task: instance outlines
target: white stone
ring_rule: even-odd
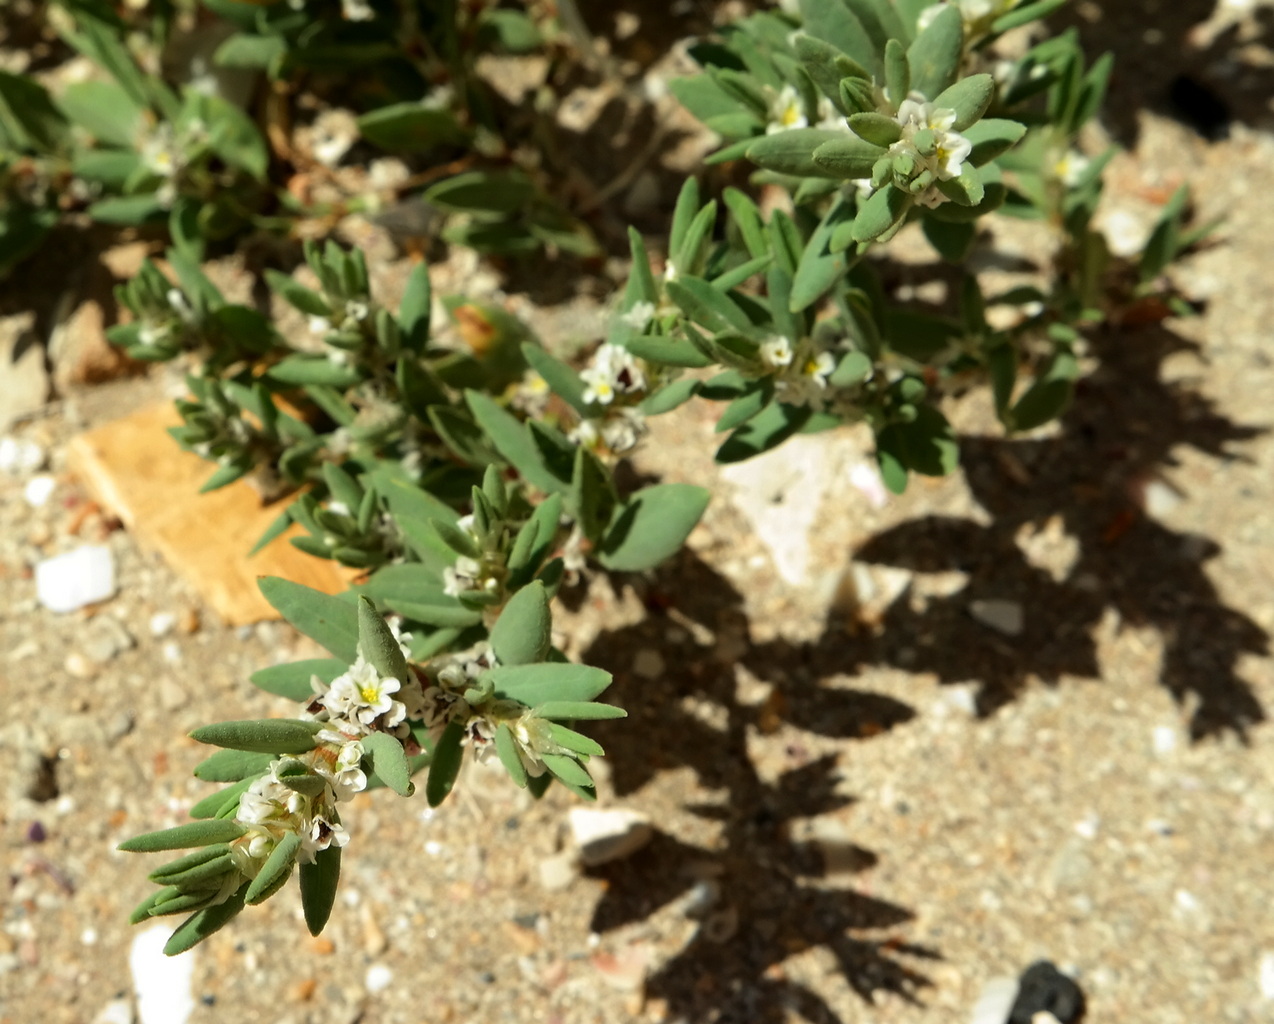
[[[1274,952],[1264,952],[1260,958],[1258,970],[1259,986],[1263,999],[1274,1002]]]
[[[1153,729],[1153,747],[1156,754],[1163,755],[1171,754],[1177,747],[1177,732],[1172,726],[1158,726]]]
[[[31,507],[36,508],[44,506],[52,495],[56,487],[56,479],[48,474],[42,474],[34,477],[25,484],[23,494],[26,501]]]
[[[140,1024],[186,1024],[196,1007],[192,987],[198,954],[193,950],[176,957],[165,957],[163,949],[173,931],[169,926],[157,925],[135,935],[130,948],[129,963]]]
[[[108,598],[114,595],[116,588],[114,560],[110,549],[102,545],[85,545],[66,553],[38,562],[35,572],[37,595],[41,604],[51,611],[65,613]]]
[[[168,612],[161,612],[153,614],[149,621],[149,629],[152,636],[161,637],[168,634],[175,627],[177,619],[175,614]]]
[[[106,1004],[93,1020],[93,1024],[134,1024],[134,1016],[131,1004],[127,999],[116,999]]]
[[[994,599],[980,599],[969,602],[969,612],[975,620],[1007,636],[1019,636],[1024,628],[1024,612],[1020,603],[1012,600]]]
[[[850,472],[850,483],[865,496],[872,507],[876,509],[883,509],[889,500],[889,494],[881,478],[878,468],[874,465],[867,462],[859,462],[853,466]]]
[[[545,858],[539,862],[539,880],[542,887],[549,891],[561,891],[567,889],[579,875],[578,866],[575,855],[570,851],[566,851]]]
[[[789,584],[804,587],[810,583],[810,542],[813,531],[819,521],[822,502],[832,482],[834,472],[825,435],[792,438],[782,446],[751,459],[722,467],[720,477],[732,486],[731,501],[749,522],[755,534],[768,551],[779,575]]]
[[[1008,1018],[1019,990],[1019,984],[1016,979],[1007,977],[996,977],[987,981],[983,986],[969,1018],[969,1024],[1003,1024]]]
[[[36,471],[44,464],[45,454],[42,448],[34,442],[18,439],[11,436],[0,437],[0,471],[12,473],[23,473]]]
[[[365,986],[368,992],[374,993],[382,991],[390,985],[393,979],[393,970],[385,964],[373,964],[368,968],[365,978]]]
[[[648,843],[655,831],[646,815],[626,809],[601,809],[574,807],[568,813],[569,827],[582,864],[586,866],[596,866],[629,856]]]

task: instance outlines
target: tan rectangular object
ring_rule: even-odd
[[[214,470],[212,464],[180,448],[165,430],[181,421],[172,404],[163,401],[75,437],[68,446],[68,464],[103,508],[120,519],[142,546],[156,550],[229,625],[242,625],[280,617],[262,596],[257,585],[258,576],[279,576],[331,594],[345,590],[354,574],[335,563],[307,555],[286,542],[297,526],[250,558],[247,553],[291,499],[263,506],[257,493],[243,480],[204,495],[197,492]]]

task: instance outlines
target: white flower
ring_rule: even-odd
[[[638,331],[643,331],[655,316],[656,306],[651,302],[642,300],[637,302],[627,311],[621,315],[620,319],[629,326]]]
[[[325,816],[316,815],[308,822],[307,827],[300,832],[301,846],[297,856],[300,863],[313,863],[317,852],[328,849],[330,846],[343,847],[348,843],[349,837],[347,830],[338,822],[330,821]]]
[[[594,419],[584,419],[569,433],[568,438],[572,443],[591,450],[597,447],[601,439],[601,434],[598,425],[601,421]]]
[[[334,679],[319,701],[332,718],[369,727],[375,722],[382,727],[391,729],[401,723],[406,715],[406,706],[390,697],[401,688],[401,681],[392,677],[381,677],[375,668],[360,655],[347,672]]]
[[[367,21],[374,19],[374,13],[368,0],[341,0],[342,12],[345,19],[352,21]]]
[[[850,132],[847,118],[840,112],[828,97],[820,96],[817,113],[819,118],[814,127],[826,130],[838,130]]]
[[[679,274],[679,270],[671,259],[666,260],[663,276],[665,281],[670,282],[678,279]]]
[[[646,379],[635,358],[625,348],[607,343],[599,347],[589,367],[580,372],[580,377],[587,386],[582,399],[587,403],[610,404],[617,394],[641,391],[646,387]]]
[[[1074,150],[1069,150],[1056,164],[1054,170],[1058,178],[1069,188],[1073,188],[1078,185],[1090,163],[1086,157]]]
[[[828,378],[834,370],[836,365],[834,357],[828,352],[822,352],[807,361],[803,369],[804,375],[816,386],[821,389],[826,388]]]
[[[308,329],[312,334],[323,335],[331,331],[332,325],[328,318],[315,315],[308,316]]]
[[[794,86],[785,84],[770,107],[770,120],[766,130],[768,135],[793,129],[807,127],[809,123],[801,98]]]
[[[444,593],[448,596],[457,597],[462,593],[480,588],[481,565],[477,560],[464,556],[459,556],[453,566],[445,567],[443,571]]]
[[[613,454],[621,454],[635,448],[641,438],[649,432],[644,414],[634,408],[618,408],[609,411],[602,423],[602,439]]]
[[[760,345],[760,355],[765,364],[773,368],[783,368],[790,365],[793,357],[792,343],[787,337],[777,336],[767,340]]]

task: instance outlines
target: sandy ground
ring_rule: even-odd
[[[1274,1022],[1274,940],[1269,872],[1274,839],[1274,747],[1271,736],[1274,550],[1270,250],[1274,229],[1274,142],[1254,115],[1217,142],[1143,108],[1129,124],[1136,149],[1111,170],[1110,208],[1142,223],[1180,179],[1193,183],[1202,216],[1227,215],[1218,243],[1180,267],[1179,285],[1206,306],[1200,318],[1109,330],[1091,340],[1100,362],[1058,431],[1006,441],[975,398],[952,405],[963,439],[963,472],[880,504],[860,485],[868,440],[850,429],[787,446],[780,457],[721,474],[711,463],[710,410],[693,408],[662,421],[638,465],[668,480],[711,481],[718,496],[685,554],[649,577],[600,579],[568,597],[558,627],[570,654],[616,673],[611,698],[632,716],[592,730],[611,754],[602,764],[602,804],[646,812],[659,831],[640,853],[580,874],[563,857],[571,798],[558,792],[536,805],[497,774],[468,769],[456,798],[436,812],[378,791],[351,810],[343,896],[322,939],[307,936],[294,890],[248,913],[185,960],[191,1021],[399,1024],[480,1021],[869,1021],[928,1024],[966,1020],[985,982],[1047,957],[1080,980],[1093,1022]],[[285,712],[286,705],[247,686],[250,671],[312,649],[283,624],[226,630],[172,572],[86,508],[78,483],[61,472],[66,439],[162,389],[156,379],[95,386],[12,432],[46,450],[58,489],[40,509],[22,498],[29,475],[0,476],[0,743],[7,766],[0,844],[9,889],[0,911],[0,1023],[91,1022],[104,1011],[133,1013],[128,911],[147,891],[142,860],[112,850],[128,834],[177,823],[206,789],[189,775],[202,754],[183,732],[210,720]],[[33,562],[87,540],[104,540],[117,558],[119,595],[89,614],[53,615],[35,602]],[[1114,84],[1118,103],[1142,101],[1126,78]],[[172,611],[177,622],[156,637],[151,617]]]

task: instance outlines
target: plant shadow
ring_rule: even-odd
[[[1225,604],[1205,569],[1222,549],[1209,538],[1170,529],[1144,511],[1156,498],[1172,502],[1175,494],[1160,474],[1177,463],[1176,450],[1187,446],[1219,460],[1235,460],[1229,446],[1264,432],[1232,422],[1191,386],[1163,381],[1160,367],[1169,356],[1198,348],[1159,322],[1131,329],[1107,328],[1089,338],[1100,368],[1080,382],[1076,400],[1061,421],[1059,435],[1047,439],[962,438],[961,467],[976,499],[992,521],[930,516],[903,523],[870,539],[853,556],[860,561],[897,566],[918,573],[958,570],[968,575],[967,585],[915,612],[905,593],[889,606],[881,623],[885,644],[880,662],[936,674],[943,682],[977,681],[979,712],[986,716],[1013,699],[1033,676],[1055,685],[1064,675],[1100,677],[1094,633],[1106,615],[1116,613],[1120,623],[1156,630],[1163,644],[1160,682],[1189,715],[1190,734],[1197,739],[1230,730],[1242,737],[1266,716],[1250,686],[1237,673],[1242,654],[1268,654],[1269,636],[1248,615]],[[1070,564],[1047,569],[1034,565],[1019,540],[1051,528],[1075,548]],[[1022,608],[1022,628],[1007,636],[971,621],[970,609],[977,602],[1010,602]]]
[[[720,837],[709,846],[694,846],[663,834],[640,854],[591,872],[609,883],[593,919],[599,932],[637,921],[690,896],[706,877],[719,897],[687,945],[648,980],[648,995],[668,1001],[672,1017],[691,1021],[841,1021],[826,996],[788,977],[784,961],[815,948],[832,957],[847,986],[869,1004],[885,992],[918,1003],[929,983],[923,969],[941,954],[902,937],[913,911],[867,892],[876,855],[845,840],[838,849],[802,841],[801,822],[827,815],[844,823],[854,800],[842,792],[833,755],[817,757],[803,746],[801,732],[841,741],[867,740],[915,717],[909,705],[844,680],[882,666],[936,674],[940,681],[978,683],[977,711],[984,718],[1013,700],[1032,678],[1056,685],[1064,676],[1100,678],[1095,633],[1108,615],[1157,632],[1163,641],[1160,682],[1187,711],[1194,739],[1230,731],[1242,737],[1266,714],[1237,667],[1243,653],[1268,654],[1268,636],[1250,617],[1226,605],[1205,570],[1221,548],[1211,539],[1173,530],[1144,512],[1148,487],[1186,446],[1219,460],[1236,460],[1230,447],[1264,431],[1232,422],[1189,384],[1163,380],[1163,361],[1197,347],[1161,322],[1101,330],[1090,339],[1099,366],[1083,382],[1055,437],[1023,439],[971,436],[962,438],[962,472],[990,521],[926,515],[883,531],[849,554],[860,562],[894,565],[914,573],[962,571],[968,580],[959,591],[918,605],[906,590],[888,605],[874,630],[851,628],[837,611],[814,642],[751,642],[742,598],[729,582],[687,550],[649,577],[620,579],[641,597],[649,614],[639,623],[600,635],[581,658],[615,672],[614,700],[631,711],[625,723],[597,723],[595,733],[612,755],[614,789],[620,797],[639,790],[665,771],[689,767],[713,801],[685,811],[719,823]],[[1051,523],[1071,540],[1070,565],[1040,568],[1024,553],[1018,539]],[[1021,632],[1010,636],[973,621],[969,606],[977,600],[1018,602],[1024,612]],[[763,769],[750,758],[749,737],[781,729],[787,742],[782,770]],[[742,697],[738,666],[774,688],[760,703]],[[659,650],[669,669],[639,677],[632,668],[643,650]]]
[[[1102,118],[1119,143],[1133,147],[1138,137],[1137,111],[1147,108],[1176,119],[1208,139],[1224,138],[1234,121],[1268,129],[1272,120],[1268,100],[1274,89],[1274,72],[1268,63],[1251,55],[1267,51],[1274,41],[1274,10],[1258,6],[1240,20],[1238,6],[1234,4],[1235,20],[1209,37],[1204,28],[1220,6],[1217,0],[1181,0],[1166,4],[1156,0],[1122,0],[1118,3],[1068,4],[1047,20],[1051,35],[1072,27],[1077,30],[1090,60],[1107,51],[1115,54],[1115,67]]]

